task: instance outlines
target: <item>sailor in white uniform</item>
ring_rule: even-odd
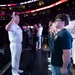
[[[38,24],[37,37],[39,38],[37,42],[36,43],[36,49],[41,49],[41,44],[42,36],[43,28],[41,24],[42,23],[38,23]]]
[[[20,58],[22,50],[22,43],[21,45],[22,41],[22,30],[19,26],[18,24],[20,20],[20,17],[17,15],[15,15],[15,12],[13,12],[11,21],[7,24],[5,28],[8,32],[10,44],[11,60],[12,71],[12,75],[20,75],[18,74],[24,72],[21,70],[19,70]]]

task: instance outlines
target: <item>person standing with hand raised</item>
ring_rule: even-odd
[[[10,44],[11,60],[12,71],[12,75],[20,75],[18,74],[23,72],[23,70],[19,70],[20,58],[22,50],[22,43],[21,45],[22,41],[22,30],[18,24],[19,24],[20,20],[20,19],[19,15],[16,15],[14,11],[12,14],[12,18],[10,22],[6,25],[5,29],[7,29],[5,30],[9,32],[8,33]]]

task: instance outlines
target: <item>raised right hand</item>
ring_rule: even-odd
[[[13,12],[12,15],[12,20],[15,20],[16,19],[15,12]]]

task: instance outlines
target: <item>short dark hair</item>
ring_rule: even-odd
[[[69,15],[65,14],[59,14],[54,18],[57,19],[61,19],[61,21],[65,21],[65,26],[68,25],[69,25],[70,18]]]

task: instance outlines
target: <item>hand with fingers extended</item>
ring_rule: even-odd
[[[12,19],[14,22],[16,18],[15,13],[14,11],[12,14]]]

